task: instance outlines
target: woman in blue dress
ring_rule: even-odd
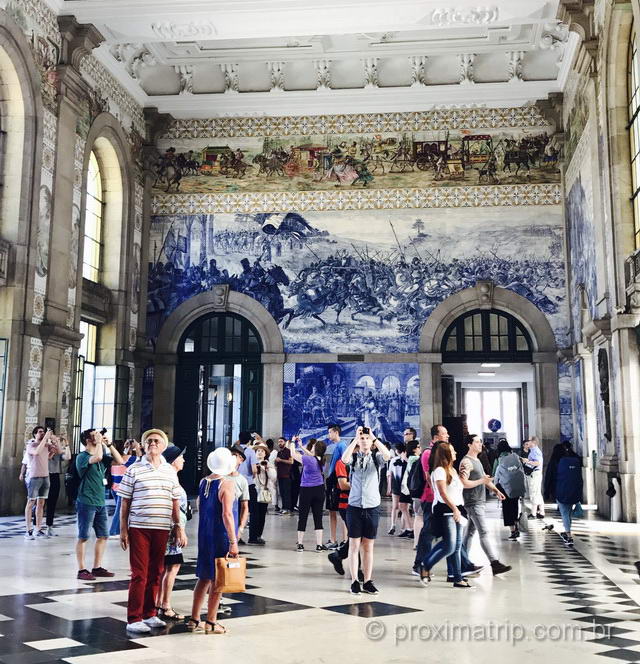
[[[215,558],[238,555],[238,548],[236,528],[237,520],[237,502],[235,498],[235,483],[229,475],[235,470],[235,459],[227,448],[218,448],[209,455],[207,464],[211,474],[201,481],[199,489],[199,509],[198,552],[196,574],[198,579],[194,592],[191,616],[187,622],[188,631],[223,634],[228,630],[216,620],[222,593],[209,591],[207,617],[203,626],[200,620],[201,610],[207,591],[213,588],[212,583],[215,579]]]

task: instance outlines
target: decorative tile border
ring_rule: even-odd
[[[145,131],[145,126],[142,106],[137,103],[131,94],[129,94],[103,64],[98,61],[92,54],[82,60],[80,67],[81,73],[92,82],[99,91],[101,95],[105,97],[123,113],[129,118],[132,125],[136,130],[144,135]],[[115,109],[111,109],[113,113],[124,124],[123,119]]]
[[[535,105],[515,108],[452,108],[421,112],[283,117],[257,117],[190,119],[176,120],[162,137],[169,139],[231,137],[249,137],[339,134],[362,134],[374,132],[421,131],[444,131],[451,129],[530,128],[551,126]]]
[[[287,210],[306,211],[373,209],[484,207],[548,205],[559,205],[562,201],[561,184],[550,184],[487,186],[447,187],[424,189],[412,189],[300,192],[237,193],[225,194],[159,194],[152,197],[152,215],[227,213],[237,212],[242,213],[270,212]]]

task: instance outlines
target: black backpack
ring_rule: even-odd
[[[76,460],[78,455],[74,454],[71,458],[68,465],[64,480],[66,492],[68,497],[72,502],[76,500],[82,479],[77,469]]]
[[[407,484],[411,497],[418,499],[422,497],[426,484],[425,475],[422,466],[421,458],[419,457],[413,464],[408,475]]]

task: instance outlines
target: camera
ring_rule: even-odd
[[[103,428],[99,430],[101,431],[99,433],[104,436],[106,434],[107,430],[108,429],[103,427]]]
[[[370,433],[370,428],[368,427],[362,427],[361,433],[365,435],[369,435]]]

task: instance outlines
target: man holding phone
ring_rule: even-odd
[[[78,540],[76,546],[76,555],[79,569],[77,579],[90,581],[100,577],[113,577],[114,573],[107,571],[101,565],[109,534],[105,501],[105,490],[107,485],[106,470],[112,459],[118,464],[123,464],[121,455],[110,441],[95,429],[89,429],[81,433],[81,441],[86,449],[76,457],[76,466],[80,481],[76,503],[78,522]],[[95,530],[96,540],[94,555],[94,565],[91,571],[85,568],[85,550],[91,526]]]
[[[32,432],[33,438],[27,443],[26,450],[27,501],[25,509],[25,524],[26,528],[25,539],[45,538],[49,536],[42,526],[44,507],[45,502],[48,497],[50,488],[49,469],[49,458],[54,454],[59,454],[61,450],[51,428],[36,426]],[[35,533],[31,530],[32,512],[34,504],[36,505],[36,516]]]
[[[342,460],[345,465],[351,465],[350,488],[346,517],[349,539],[349,551],[348,560],[352,578],[351,593],[357,595],[362,592],[375,595],[379,593],[372,580],[373,562],[373,549],[378,527],[381,498],[379,488],[379,467],[390,459],[390,452],[379,440],[374,437],[368,427],[358,427],[355,438],[343,453]],[[358,561],[361,548],[364,582],[361,587],[358,577]]]

